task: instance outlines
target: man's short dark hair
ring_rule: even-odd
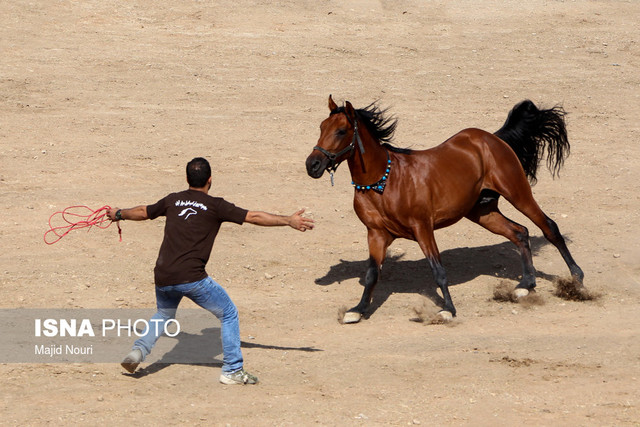
[[[189,186],[196,188],[201,188],[206,185],[208,180],[211,176],[211,168],[209,162],[205,159],[201,157],[197,157],[192,160],[188,163],[186,168],[187,180]]]

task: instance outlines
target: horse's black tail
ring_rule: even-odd
[[[509,145],[517,155],[531,184],[537,181],[536,175],[539,164],[547,151],[547,165],[553,176],[557,175],[565,160],[569,156],[570,149],[564,117],[566,113],[562,107],[558,106],[548,109],[539,109],[531,100],[525,100],[515,106],[510,112],[504,124],[495,134]]]

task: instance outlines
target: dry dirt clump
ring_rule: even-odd
[[[601,299],[602,294],[588,289],[576,280],[576,279],[572,277],[570,278],[559,278],[554,281],[555,288],[554,295],[565,300],[576,301],[587,301]]]
[[[424,298],[421,305],[413,307],[413,311],[416,317],[409,319],[412,321],[427,324],[445,324],[449,326],[453,326],[457,323],[454,318],[449,318],[451,317],[441,315],[441,308],[436,306],[428,298]]]
[[[515,296],[514,291],[515,287],[508,281],[502,280],[494,289],[492,300],[500,302],[508,302],[517,303],[526,308],[543,305],[545,302],[543,297],[534,291],[530,291],[528,295],[519,298]]]

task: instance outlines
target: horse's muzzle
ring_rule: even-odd
[[[313,178],[316,179],[320,178],[324,173],[329,163],[329,159],[321,153],[315,151],[306,159],[306,167],[308,175]]]

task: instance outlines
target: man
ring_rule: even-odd
[[[289,226],[302,232],[314,228],[313,220],[302,216],[304,208],[289,216],[281,216],[259,211],[247,211],[219,198],[208,195],[212,181],[210,163],[205,158],[195,158],[187,164],[186,170],[188,190],[170,194],[152,205],[142,205],[127,209],[110,208],[106,214],[112,221],[127,220],[139,221],[166,216],[164,235],[154,271],[156,289],[157,312],[152,319],[157,325],[148,329],[134,344],[132,350],[123,360],[122,366],[132,374],[151,351],[158,338],[155,331],[163,331],[165,322],[174,317],[182,297],[187,297],[220,319],[223,354],[223,363],[220,381],[224,384],[256,384],[258,379],[244,370],[239,329],[238,311],[224,289],[207,274],[205,267],[221,224],[228,221],[238,224],[245,222],[262,226]]]

